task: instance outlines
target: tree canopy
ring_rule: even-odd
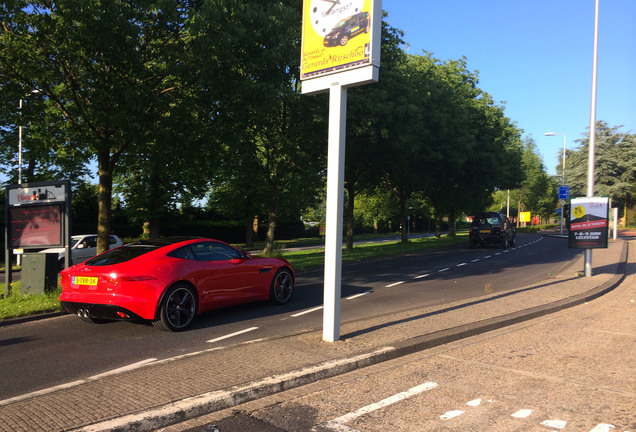
[[[169,215],[231,220],[244,225],[246,241],[251,244],[255,220],[267,223],[265,252],[272,252],[276,229],[282,220],[298,220],[307,209],[321,204],[324,190],[327,138],[327,95],[301,96],[299,75],[301,2],[289,0],[111,0],[16,0],[0,5],[0,143],[0,169],[16,182],[17,125],[24,126],[25,181],[70,178],[76,191],[77,205],[91,207],[82,214],[95,218],[100,250],[106,249],[114,212],[124,212],[138,225],[149,221],[151,237],[161,236]],[[442,218],[472,213],[489,206],[495,192],[511,189],[523,205],[547,216],[555,210],[554,183],[546,176],[533,142],[521,140],[522,132],[485,90],[479,88],[479,74],[469,69],[467,59],[441,60],[427,52],[413,56],[404,49],[403,31],[392,27],[384,16],[380,83],[350,89],[348,104],[346,170],[348,243],[353,241],[356,205],[376,224],[401,228],[403,241],[407,241],[407,214],[412,211],[435,216],[439,230]],[[599,130],[599,193],[607,193],[620,202],[633,204],[635,166],[621,154],[634,153],[634,136],[606,127]],[[574,189],[579,183],[577,152],[570,152],[567,171]],[[15,107],[20,99],[25,101],[22,111]],[[98,179],[98,185],[89,185],[91,176]]]

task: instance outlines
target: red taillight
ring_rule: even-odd
[[[151,276],[123,276],[119,278],[120,281],[125,282],[137,282],[144,281],[157,280],[157,279]]]

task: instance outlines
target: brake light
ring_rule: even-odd
[[[119,280],[123,282],[137,282],[144,281],[157,280],[157,279],[151,276],[122,276]]]

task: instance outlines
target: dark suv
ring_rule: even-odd
[[[324,38],[323,44],[327,47],[332,46],[345,46],[350,39],[362,33],[367,33],[369,30],[369,12],[361,12],[341,20]]]
[[[497,244],[505,249],[509,246],[514,246],[516,233],[513,225],[506,216],[498,212],[480,212],[474,218],[470,227],[469,240],[470,248],[474,248],[482,245],[491,244]]]

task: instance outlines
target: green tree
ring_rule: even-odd
[[[353,250],[356,196],[365,190],[374,191],[383,180],[383,171],[381,167],[387,148],[391,147],[388,137],[393,136],[392,131],[401,126],[397,122],[408,123],[409,117],[405,111],[410,107],[399,103],[408,92],[409,82],[403,74],[403,70],[407,57],[401,48],[403,32],[382,21],[382,37],[380,79],[378,83],[353,88],[348,91],[348,103],[345,172],[345,185],[347,201],[345,209],[346,233],[346,250]]]
[[[266,214],[268,224],[265,253],[273,251],[275,231],[282,206],[289,192],[294,191],[296,203],[301,210],[318,186],[324,164],[326,127],[324,127],[324,115],[319,109],[324,107],[325,97],[302,97],[299,86],[300,32],[301,5],[296,1],[234,1],[226,2],[225,19],[227,38],[223,43],[233,55],[224,63],[222,71],[227,89],[219,100],[219,115],[226,128],[222,133],[226,140],[223,154],[225,173],[234,170],[236,176],[249,176],[268,187]],[[225,180],[234,183],[233,189],[244,190],[247,185],[232,175]],[[243,214],[244,221],[252,220],[255,215]],[[250,211],[258,211],[261,207],[257,205]]]
[[[14,83],[22,89],[38,89],[45,105],[46,119],[58,133],[41,140],[78,166],[83,166],[91,159],[96,160],[99,182],[98,251],[108,249],[114,175],[123,155],[143,154],[142,147],[149,141],[148,124],[157,124],[157,119],[166,118],[182,107],[188,90],[202,73],[191,59],[197,53],[194,36],[190,31],[189,24],[196,16],[199,2],[186,0],[136,1],[116,0],[105,2],[94,0],[16,0],[0,10],[4,30],[0,43],[0,75],[5,83]]]
[[[522,159],[522,169],[523,179],[520,187],[517,191],[516,197],[518,200],[520,212],[529,211],[533,214],[537,214],[545,218],[552,217],[555,213],[558,198],[555,181],[549,177],[545,170],[542,160],[538,153],[535,142],[531,137],[524,140],[524,149]]]
[[[627,213],[636,203],[636,134],[632,134],[621,131],[622,126],[609,127],[606,122],[598,121],[596,125],[595,152],[595,167],[594,192],[595,196],[609,196],[612,200],[612,205],[623,209],[623,217],[627,217]],[[570,194],[572,197],[579,196],[587,196],[587,177],[589,142],[589,131],[587,137],[576,141],[580,146],[575,150],[568,150],[566,154],[566,182],[571,188]]]

